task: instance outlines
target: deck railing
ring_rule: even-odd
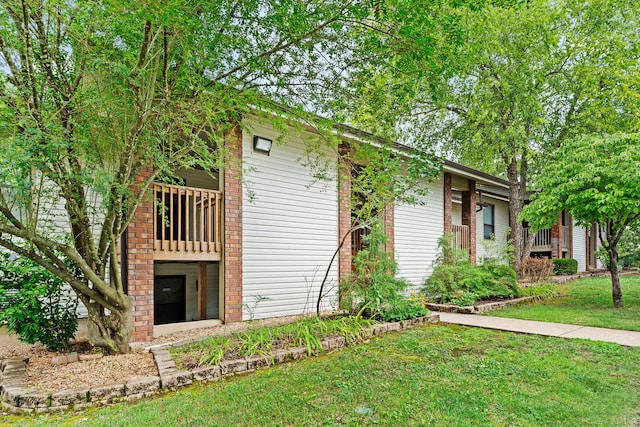
[[[551,229],[543,229],[538,231],[536,235],[533,243],[531,247],[531,251],[535,252],[542,251],[551,251]],[[524,227],[524,234],[525,240],[528,239],[529,233],[529,229]]]
[[[463,250],[469,250],[470,246],[470,236],[469,227],[466,225],[452,225],[452,241],[451,243],[453,248]]]
[[[179,186],[166,184],[154,183],[152,189],[154,196],[154,259],[161,260],[221,260],[221,192],[212,190]]]

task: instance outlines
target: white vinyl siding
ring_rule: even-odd
[[[582,272],[586,271],[586,267],[587,259],[586,261],[587,245],[586,230],[582,227],[576,225],[575,219],[572,219],[573,223],[572,250],[573,259],[576,259],[578,266],[578,272]]]
[[[47,230],[46,234],[53,236],[55,240],[60,240],[70,235],[71,226],[68,214],[65,208],[65,200],[60,197],[55,187],[50,180],[44,179],[43,189],[39,193],[40,200],[38,202],[39,210],[38,215],[39,231]],[[89,208],[88,214],[92,225],[92,232],[95,240],[99,239],[101,222],[104,220],[104,208],[102,205],[102,195],[91,189],[85,189],[86,198]],[[76,311],[79,318],[83,318],[88,317],[88,311],[80,300]],[[105,280],[109,280],[108,271]],[[68,285],[64,288],[71,289]]]
[[[482,262],[483,257],[491,257],[500,256],[501,248],[506,244],[507,238],[507,230],[509,227],[509,210],[508,203],[504,201],[492,198],[483,194],[483,201],[494,206],[494,227],[495,243],[484,239],[484,216],[482,211],[476,212],[476,251],[478,264]]]
[[[252,310],[255,319],[289,315],[296,315],[314,311],[320,284],[338,243],[338,206],[337,183],[335,179],[328,181],[316,181],[311,169],[299,161],[305,154],[304,141],[299,137],[287,135],[284,144],[276,142],[278,134],[268,127],[252,123],[249,131],[243,131],[244,184],[243,195],[243,319],[248,320]],[[330,296],[325,298],[322,310],[328,310],[337,299],[337,258],[330,272],[325,290],[330,289]],[[253,152],[253,135],[257,135],[274,140],[270,155]],[[337,165],[335,154],[327,154],[332,164]],[[263,297],[269,298],[256,304],[256,300]]]
[[[426,184],[430,192],[424,199],[425,204],[407,205],[402,204],[395,206],[394,217],[394,228],[395,258],[398,265],[398,276],[407,279],[414,285],[419,286],[431,274],[438,250],[437,241],[444,233],[443,181],[441,175],[436,181]]]

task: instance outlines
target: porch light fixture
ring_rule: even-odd
[[[272,147],[272,140],[259,136],[255,135],[253,139],[253,150],[256,152],[260,152],[269,155]]]

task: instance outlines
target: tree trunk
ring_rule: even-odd
[[[522,223],[519,223],[517,218],[522,208],[521,204],[516,201],[517,200],[510,199],[509,204],[509,211],[511,227],[511,237],[514,247],[514,267],[517,272],[524,257],[524,229]]]
[[[517,158],[516,160],[515,156],[507,166],[507,173],[509,184],[509,215],[511,231],[511,237],[514,247],[514,270],[519,271],[521,263],[525,256],[529,256],[525,252],[525,247],[524,236],[524,232],[522,223],[518,221],[518,217],[522,210],[524,202],[524,196],[522,179],[519,175]]]
[[[80,297],[87,308],[89,317],[88,328],[89,342],[94,346],[100,347],[104,349],[110,354],[125,354],[130,352],[130,342],[132,331],[132,305],[130,300],[126,295],[122,295],[122,299],[120,302],[121,307],[113,307],[107,308],[95,302],[86,301],[86,298]]]
[[[609,270],[611,274],[612,284],[612,292],[613,304],[615,308],[622,308],[622,295],[620,283],[619,273],[617,264],[618,260],[617,245],[611,245],[608,250],[609,258]]]

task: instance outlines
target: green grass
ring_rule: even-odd
[[[610,277],[587,278],[578,280],[564,285],[558,285],[554,287],[560,296],[556,298],[518,306],[508,307],[502,310],[482,313],[486,315],[512,318],[553,322],[627,330],[640,331],[640,276],[621,276],[621,284],[624,308],[620,309],[613,308]]]
[[[367,343],[325,356],[279,366],[212,384],[192,387],[134,404],[87,410],[72,414],[12,418],[21,425],[66,425],[127,426],[131,425],[212,426],[304,426],[413,425],[455,426],[530,426],[553,425],[573,426],[600,425],[632,426],[640,422],[640,363],[640,348],[627,348],[615,344],[532,336],[456,326],[427,326],[374,339]]]

